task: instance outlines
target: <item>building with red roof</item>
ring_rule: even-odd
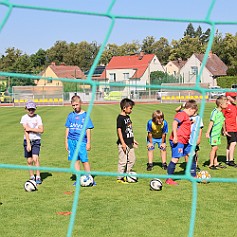
[[[37,83],[36,81],[37,86],[63,86],[63,84],[61,81],[57,80],[53,80],[54,79],[60,78],[77,79],[86,79],[86,77],[79,67],[77,66],[69,66],[62,63],[60,65],[56,65],[55,62],[52,62],[45,70],[40,73],[41,76],[43,77],[52,78],[52,80],[51,79],[47,80],[42,78]]]
[[[122,83],[128,85],[131,91],[136,88],[131,85],[139,85],[135,90],[144,90],[146,85],[150,83],[150,73],[156,71],[160,71],[164,72],[164,69],[160,62],[155,54],[144,54],[142,51],[140,54],[124,56],[113,56],[112,58],[101,75],[97,80],[101,82],[107,83],[107,85],[101,85],[99,91],[105,91],[109,89],[110,91],[117,90],[126,90],[125,86],[117,87],[115,88],[110,85],[110,83]]]

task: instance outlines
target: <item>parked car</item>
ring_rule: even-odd
[[[209,97],[211,98],[215,98],[219,96],[225,95],[225,92],[220,91],[222,88],[219,86],[212,86],[208,88],[213,90],[210,92],[209,93]]]

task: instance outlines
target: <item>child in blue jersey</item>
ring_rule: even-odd
[[[83,127],[86,126],[86,129],[81,143],[80,146],[78,154],[75,155],[77,159],[75,163],[75,168],[76,170],[80,170],[80,161],[83,165],[83,167],[86,172],[90,172],[90,167],[88,159],[88,151],[90,151],[91,147],[91,131],[94,127],[94,126],[90,118],[89,119],[87,123],[85,123],[86,118],[87,114],[84,110],[81,109],[81,100],[79,96],[75,95],[71,98],[71,104],[74,110],[73,112],[69,113],[65,125],[66,129],[65,138],[65,147],[68,152],[68,160],[72,161],[77,145],[78,141],[81,135]],[[75,182],[74,185],[76,184]]]
[[[168,132],[168,124],[166,120],[164,120],[164,115],[162,111],[158,110],[157,110],[152,113],[152,119],[150,119],[147,123],[147,133],[148,131],[147,138],[147,144],[148,156],[147,171],[151,171],[153,167],[153,159],[155,146],[157,143],[157,145],[160,150],[162,162],[162,167],[165,171],[167,169],[166,156],[167,158],[166,151],[166,135]]]

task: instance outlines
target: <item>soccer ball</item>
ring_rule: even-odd
[[[126,178],[128,183],[133,183],[138,182],[138,177],[136,176],[136,172],[132,171],[128,173]]]
[[[160,179],[156,178],[154,180],[153,178],[150,182],[150,190],[159,191],[161,191],[163,186],[163,185]]]
[[[80,185],[83,187],[88,187],[93,186],[94,179],[93,178],[91,175],[82,175],[80,179]]]
[[[24,187],[25,191],[30,192],[38,190],[37,189],[37,185],[35,181],[33,180],[27,180],[24,185]]]
[[[209,171],[203,171],[205,170],[201,171],[198,172],[196,177],[200,180],[200,182],[204,183],[208,183],[210,181],[208,181],[211,177],[211,175],[207,172]]]

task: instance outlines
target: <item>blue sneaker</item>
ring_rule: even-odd
[[[92,186],[96,186],[97,185],[95,181],[94,180]]]
[[[36,184],[40,185],[41,183],[42,185],[42,180],[39,178],[36,179]]]
[[[76,182],[77,184],[76,180],[73,184],[73,186],[76,186]]]

